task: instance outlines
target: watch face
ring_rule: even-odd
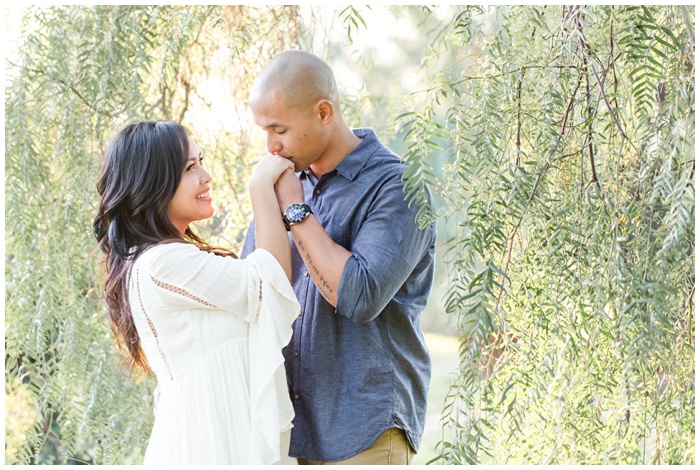
[[[286,211],[286,215],[290,223],[299,223],[305,219],[308,214],[308,210],[304,205],[300,204],[291,204]]]

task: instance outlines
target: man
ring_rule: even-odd
[[[417,207],[408,207],[401,177],[406,167],[397,156],[380,143],[372,129],[349,129],[342,116],[333,72],[320,58],[302,51],[286,51],[273,58],[255,81],[250,94],[250,106],[256,122],[266,133],[268,151],[293,161],[297,175],[289,169],[276,184],[276,194],[292,237],[293,287],[302,307],[291,342],[284,351],[288,382],[295,411],[290,452],[302,464],[326,463],[345,464],[409,464],[419,447],[425,423],[430,366],[430,359],[420,328],[420,315],[425,307],[432,282],[434,266],[435,226],[420,230],[415,220]],[[254,249],[255,234],[251,223],[241,255],[245,256]]]

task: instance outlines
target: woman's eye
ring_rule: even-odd
[[[192,163],[186,167],[186,171],[189,171],[194,169],[197,164],[198,162],[201,167],[202,165],[203,167],[203,162],[204,158],[199,158],[199,161],[197,162],[196,160]]]

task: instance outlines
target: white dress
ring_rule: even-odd
[[[204,252],[190,243],[171,243],[154,246],[143,253],[133,265],[129,285],[129,301],[143,350],[157,378],[160,390],[154,425],[143,464],[296,464],[296,459],[288,457],[289,438],[294,414],[288,392],[282,349],[291,339],[291,326],[301,309],[281,266],[269,252],[259,248],[244,260],[223,257]]]

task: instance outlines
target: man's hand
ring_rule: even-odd
[[[274,187],[281,213],[283,214],[289,205],[295,203],[305,203],[303,190],[301,182],[296,176],[292,169],[287,169],[279,177]]]
[[[303,223],[293,225],[290,230],[299,253],[312,279],[322,296],[333,306],[337,305],[337,293],[340,281],[345,264],[352,254],[347,250],[333,241],[314,215],[310,215]],[[305,203],[303,189],[301,182],[291,170],[286,170],[279,178],[274,187],[280,209],[283,213],[290,204]]]

